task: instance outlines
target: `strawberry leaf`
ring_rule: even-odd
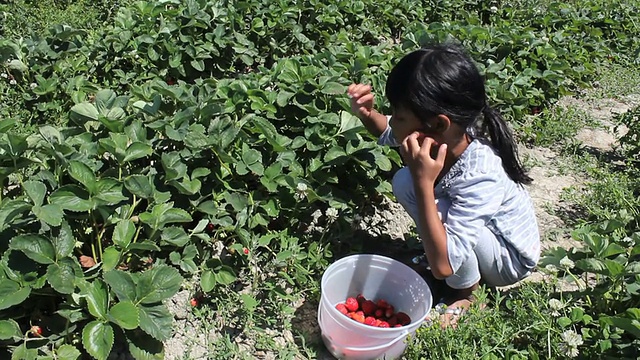
[[[94,320],[85,326],[82,332],[82,342],[84,347],[91,356],[98,360],[106,360],[110,353],[114,342],[114,332],[112,326],[108,323],[104,323]]]

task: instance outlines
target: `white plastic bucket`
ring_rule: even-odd
[[[402,355],[407,345],[404,339],[413,334],[426,318],[432,305],[431,291],[428,285],[420,275],[405,264],[384,256],[365,254],[359,254],[343,258],[329,266],[323,275],[321,285],[321,298],[318,310],[318,320],[324,343],[333,356],[339,359],[352,360],[394,359]],[[407,313],[413,321],[408,325],[397,328],[379,328],[359,323],[339,312],[335,307],[339,303],[344,303],[348,297],[355,297],[360,293],[366,298],[375,301],[382,298],[394,306],[397,312],[401,311]]]

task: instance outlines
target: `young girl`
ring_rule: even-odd
[[[513,284],[528,276],[540,258],[540,238],[532,201],[523,185],[531,182],[519,162],[513,135],[501,115],[488,104],[484,80],[470,57],[461,47],[450,43],[422,48],[407,55],[391,70],[386,85],[386,95],[393,111],[390,118],[374,110],[374,96],[369,85],[352,84],[348,90],[353,110],[372,134],[379,137],[379,145],[400,146],[400,152],[407,165],[395,174],[392,185],[396,197],[416,223],[432,275],[438,279],[444,279],[456,294],[446,301],[446,314],[459,314],[470,305],[472,292],[478,288],[480,280],[490,286],[503,286]]]

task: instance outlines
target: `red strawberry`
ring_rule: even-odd
[[[363,323],[365,322],[365,316],[363,312],[362,311],[358,311],[354,314],[353,319],[354,320],[358,322]]]
[[[407,325],[411,323],[411,318],[406,313],[402,312],[398,312],[396,315],[398,324],[405,325]]]
[[[389,328],[390,326],[390,324],[389,323],[385,321],[381,321],[379,325],[378,326],[378,327],[383,328]]]
[[[385,311],[381,308],[380,308],[375,311],[375,317],[378,318],[382,318],[384,315]]]
[[[385,300],[381,299],[380,298],[377,302],[377,306],[380,308],[386,309],[389,305]]]
[[[190,305],[193,307],[197,307],[198,305],[198,300],[196,298],[192,298],[190,301]]]
[[[249,253],[249,249],[247,248],[243,248],[243,253],[246,255],[250,254]]]
[[[375,326],[376,319],[373,317],[369,316],[365,318],[364,323],[364,324],[372,326]]]
[[[366,315],[372,315],[376,313],[377,308],[376,304],[373,301],[369,300],[365,300],[361,305],[361,307],[363,311]]]
[[[372,326],[379,327],[382,321],[378,319],[375,319],[374,324],[374,325]]]
[[[207,226],[207,230],[211,232],[212,231],[215,229],[215,225],[213,223],[209,223]]]
[[[40,326],[34,325],[33,325],[30,330],[32,334],[39,337],[42,336],[42,330]]]
[[[353,319],[355,315],[355,312],[348,312],[346,315],[350,318],[352,318]]]
[[[388,322],[391,327],[394,327],[397,323],[398,325],[397,317],[394,315],[389,318]]]
[[[385,311],[385,316],[388,318],[392,317],[394,314],[394,307],[392,305],[388,305],[387,309]]]
[[[360,307],[362,306],[362,305],[366,300],[366,298],[361,294],[360,294],[356,296],[356,299]]]
[[[347,315],[349,311],[347,309],[344,303],[340,303],[336,305],[336,309],[343,314]]]
[[[348,310],[352,312],[358,311],[359,305],[356,299],[352,297],[351,297],[347,299],[345,305]]]

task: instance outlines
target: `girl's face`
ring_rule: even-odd
[[[422,123],[414,113],[404,108],[395,108],[392,112],[392,116],[389,123],[396,141],[400,144],[409,135],[416,131],[424,134],[434,139],[436,142],[441,143],[442,141],[440,133],[431,128],[436,120],[436,116],[427,124]]]

